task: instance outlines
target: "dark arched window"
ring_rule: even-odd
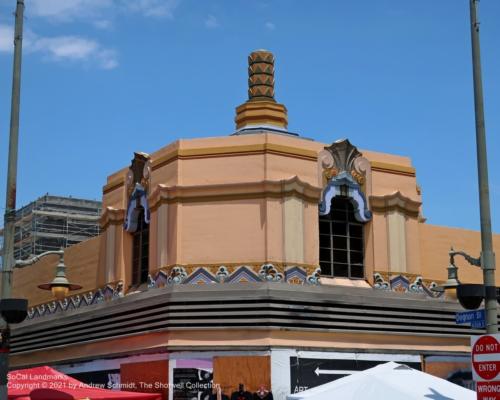
[[[143,206],[138,208],[137,229],[132,233],[133,237],[132,260],[132,284],[137,285],[146,282],[148,277],[149,249],[149,224],[145,222],[144,210]]]
[[[330,213],[319,217],[319,242],[320,246],[319,253],[320,266],[322,275],[327,276],[353,278],[353,279],[364,278],[364,251],[363,224],[357,221],[355,217],[353,205],[348,197],[337,196],[332,199]]]

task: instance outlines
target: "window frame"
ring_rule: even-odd
[[[149,273],[149,225],[145,220],[145,211],[143,207],[139,205],[138,210],[139,208],[137,227],[136,231],[132,233],[132,276],[131,278],[132,286],[140,285],[147,282]]]
[[[354,205],[349,197],[343,196],[337,196],[332,199],[329,215],[319,215],[319,262],[322,276],[338,278],[346,278],[354,280],[366,279],[366,273],[364,260],[365,256],[364,223],[357,221],[355,217]],[[359,246],[353,249],[353,244],[358,241]],[[361,269],[356,274],[355,269]],[[339,217],[343,213],[344,218]],[[338,245],[343,242],[346,243],[343,245]],[[352,258],[358,256],[357,260]],[[329,257],[324,256],[328,253]],[[359,229],[359,232],[353,232]]]

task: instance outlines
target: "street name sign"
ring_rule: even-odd
[[[477,400],[500,400],[500,334],[489,335],[471,336],[471,352],[473,376],[476,383]]]
[[[469,324],[470,322],[472,328],[480,329],[485,328],[486,324],[485,319],[485,309],[480,309],[478,310],[467,311],[461,312],[456,312],[456,324]]]

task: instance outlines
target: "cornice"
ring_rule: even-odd
[[[318,158],[318,151],[273,143],[261,143],[236,146],[226,146],[183,149],[178,148],[170,151],[158,157],[152,156],[152,170],[154,171],[177,160],[187,160],[207,158],[258,155],[271,154],[300,159],[316,162]],[[413,167],[376,161],[370,161],[372,171],[376,171],[415,177],[415,170]],[[125,173],[124,175],[114,179],[106,184],[103,188],[103,195],[122,187],[125,181]]]
[[[173,150],[157,158],[153,158],[152,169],[155,170],[164,166],[178,159],[192,159],[203,158],[224,157],[254,155],[265,154],[266,153],[315,161],[317,160],[317,152],[315,151],[289,146],[271,143],[254,144],[235,146],[223,146],[206,148],[178,149]]]
[[[124,185],[125,179],[125,175],[123,175],[109,182],[105,185],[103,187],[103,194],[106,194],[113,191],[118,188],[122,187]]]
[[[112,207],[106,207],[101,217],[100,222],[101,229],[106,229],[108,225],[118,225],[123,224],[124,218],[125,210],[121,209],[117,209]]]
[[[415,168],[407,166],[402,165],[383,162],[377,161],[371,161],[370,163],[373,171],[376,171],[389,173],[402,175],[416,177],[416,172]]]
[[[320,198],[321,192],[321,188],[313,186],[300,180],[301,179],[296,176],[284,180],[235,183],[208,185],[186,186],[168,186],[160,184],[153,191],[149,198],[150,209],[154,209],[162,203],[222,201],[257,198],[281,198],[294,196],[311,203],[317,204]]]
[[[420,210],[421,202],[413,200],[403,195],[399,190],[391,194],[383,196],[370,196],[370,206],[372,212],[379,213],[386,213],[392,211],[399,211],[406,215],[411,217],[418,218]]]

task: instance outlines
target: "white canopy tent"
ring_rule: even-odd
[[[287,396],[287,400],[360,400],[364,399],[377,400],[425,400],[429,399],[438,400],[476,400],[476,392],[462,387],[445,380],[394,362],[388,362],[367,370],[359,372],[302,392]]]

